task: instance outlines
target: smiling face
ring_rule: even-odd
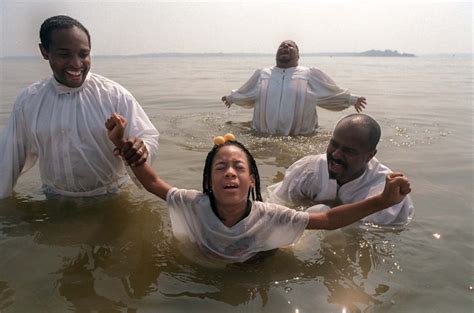
[[[277,66],[281,68],[285,68],[294,67],[298,65],[299,56],[299,52],[296,43],[290,40],[287,40],[282,42],[278,48],[276,55],[276,62]]]
[[[327,157],[329,177],[332,179],[336,179],[340,186],[357,178],[363,174],[367,167],[367,163],[376,155],[376,149],[370,149],[368,143],[368,134],[366,130],[356,126],[357,125],[350,125],[346,122],[341,122],[336,128],[330,141],[327,148]]]
[[[217,207],[228,206],[238,206],[242,205],[244,209],[246,205],[250,188],[255,185],[255,180],[254,176],[250,174],[249,162],[244,151],[235,145],[228,145],[221,148],[214,157],[211,167],[211,178],[212,192],[213,192]]]
[[[75,25],[74,27],[54,30],[51,35],[51,38],[48,50],[40,43],[40,49],[44,59],[49,61],[52,70],[55,78],[59,83],[72,88],[80,87],[84,81],[90,69],[91,64],[90,47],[90,43],[87,34]]]

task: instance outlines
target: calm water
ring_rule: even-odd
[[[15,197],[0,201],[0,312],[334,312],[470,312],[474,311],[473,232],[473,63],[470,57],[362,58],[301,57],[302,65],[320,67],[339,84],[368,99],[369,105],[366,111],[380,122],[383,133],[377,157],[394,170],[402,170],[411,178],[416,212],[414,221],[403,229],[360,229],[353,227],[335,231],[307,231],[297,246],[280,250],[251,264],[226,266],[210,263],[191,247],[173,239],[168,212],[163,202],[132,185],[119,195],[87,199],[47,199],[39,190],[40,183],[37,167],[22,176],[17,184]],[[228,110],[219,100],[221,96],[244,83],[256,68],[271,65],[273,57],[179,57],[173,58],[94,58],[92,70],[122,84],[135,95],[161,133],[160,159],[154,166],[167,181],[179,187],[200,189],[203,164],[213,136],[232,132],[253,151],[259,166],[263,187],[281,179],[283,171],[296,160],[308,154],[324,152],[333,125],[341,117],[354,111],[331,112],[319,108],[321,130],[315,136],[296,138],[264,138],[255,136],[250,129],[251,111],[235,107]],[[4,125],[10,113],[14,99],[23,87],[50,74],[47,64],[39,59],[0,60],[0,127]]]

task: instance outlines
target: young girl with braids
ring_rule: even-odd
[[[152,167],[145,163],[131,168],[136,176],[147,190],[166,201],[169,209],[173,232],[177,236],[186,236],[200,247],[227,261],[234,262],[243,262],[260,252],[274,249],[295,243],[301,236],[305,229],[335,229],[351,224],[368,215],[398,203],[411,191],[409,181],[399,173],[388,174],[384,191],[379,195],[355,203],[342,205],[322,213],[311,213],[295,210],[275,204],[262,202],[258,170],[254,159],[249,151],[229,133],[224,137],[216,137],[214,141],[215,145],[207,155],[203,176],[203,191],[179,189],[170,185],[160,178]],[[127,121],[121,116],[115,113],[105,122],[109,138],[118,149],[125,143],[123,136]]]

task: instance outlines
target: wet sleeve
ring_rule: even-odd
[[[261,70],[256,70],[247,82],[241,87],[237,90],[232,90],[231,94],[227,96],[227,100],[231,103],[235,103],[237,105],[247,108],[253,108],[255,104],[255,100],[257,99],[259,92],[260,78],[260,74]]]
[[[314,184],[314,180],[319,176],[314,173],[315,169],[311,167],[312,156],[308,156],[299,160],[293,164],[286,170],[285,175],[282,181],[268,187],[268,195],[269,197],[268,202],[283,204],[297,204],[306,200],[315,197],[310,192],[313,188]]]
[[[152,164],[157,158],[159,145],[159,133],[143,109],[134,97],[126,91],[118,98],[124,103],[118,107],[122,109],[118,112],[128,120],[128,124],[125,135],[127,137],[137,137],[143,140],[149,153],[147,161],[148,164]]]
[[[25,172],[33,166],[37,159],[37,155],[29,149],[29,139],[27,138],[26,125],[22,109],[19,104],[20,100],[17,100],[14,106],[14,109],[3,130],[0,137],[0,199],[8,197],[12,195],[13,190],[20,175]]]
[[[271,230],[264,239],[265,243],[265,250],[267,250],[290,245],[296,243],[302,235],[309,221],[309,214],[306,212],[298,211],[285,207],[274,204],[267,204],[270,206],[269,210],[274,211],[274,215],[267,221],[268,227]]]
[[[372,223],[378,225],[404,225],[410,222],[413,217],[414,213],[414,206],[412,201],[410,195],[407,195],[403,201],[393,206],[383,210],[370,215],[363,219],[362,221],[366,223]],[[378,185],[371,188],[367,197],[375,196],[383,191],[384,187],[384,183]]]
[[[316,104],[323,108],[334,111],[340,111],[352,106],[357,102],[358,96],[352,95],[348,89],[343,89],[336,85],[336,84],[330,77],[320,70],[316,68],[310,68],[309,84],[313,95],[314,94],[317,100]]]

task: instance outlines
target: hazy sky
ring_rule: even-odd
[[[375,2],[347,1],[293,1],[289,2],[273,1],[206,1],[113,1],[107,0],[55,1],[39,0],[31,1],[0,0],[0,56],[19,56],[38,55],[38,33],[40,25],[45,18],[59,14],[69,15],[81,21],[90,31],[92,38],[92,50],[95,55],[112,54],[132,54],[170,52],[191,52],[195,53],[212,52],[239,52],[274,53],[281,40],[293,39],[298,43],[301,53],[318,52],[359,52],[371,49],[389,49],[418,54],[443,53],[472,53],[473,6],[471,2],[433,1],[379,1]]]

